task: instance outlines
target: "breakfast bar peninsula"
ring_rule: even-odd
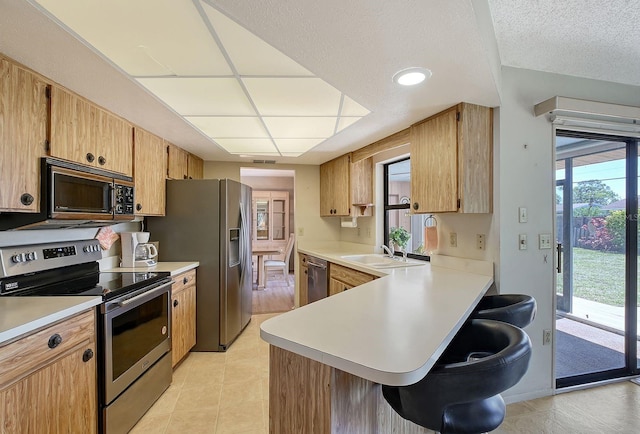
[[[407,385],[417,382],[427,374],[482,297],[493,283],[493,263],[434,255],[425,265],[376,270],[344,260],[342,256],[328,251],[298,249],[304,253],[313,254],[334,263],[378,275],[378,279],[267,320],[261,326],[261,337],[270,344],[269,416],[271,433],[423,433],[430,431],[403,419],[392,410],[382,396],[380,384]]]

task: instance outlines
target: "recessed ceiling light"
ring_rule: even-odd
[[[431,77],[432,74],[430,70],[422,67],[410,67],[397,72],[393,77],[393,81],[398,84],[406,86],[410,86],[418,84]]]

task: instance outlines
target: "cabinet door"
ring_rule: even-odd
[[[203,160],[200,158],[192,154],[188,154],[187,168],[188,174],[188,179],[203,179]]]
[[[320,165],[320,216],[349,216],[351,208],[350,193],[350,155],[347,154]]]
[[[366,205],[373,205],[373,167],[372,158],[370,157],[351,164],[350,182],[351,184],[351,199],[352,205],[356,205],[355,211],[357,216],[372,216],[372,206],[363,207]],[[359,208],[357,205],[361,205]]]
[[[50,124],[50,156],[87,165],[95,166],[97,157],[91,139],[92,106],[89,102],[56,86],[52,86],[50,106],[51,107]]]
[[[133,176],[133,130],[131,124],[102,109],[92,106],[91,143],[95,144],[96,160],[96,166],[103,169],[124,174],[128,176]]]
[[[412,210],[416,213],[445,212],[455,212],[458,208],[457,122],[457,108],[455,107],[443,113],[411,127],[411,192]]]
[[[347,284],[335,279],[331,278],[329,280],[329,296],[331,296],[340,293],[353,287],[353,286]]]
[[[165,215],[165,195],[166,189],[165,176],[166,170],[165,166],[166,162],[165,145],[163,139],[139,128],[135,128],[135,215]]]
[[[95,344],[93,343],[78,347],[66,356],[37,371],[20,381],[0,391],[0,419],[2,423],[1,432],[14,433],[93,433],[97,433],[96,356],[84,362],[82,357],[88,349],[95,355]]]
[[[175,367],[184,357],[195,344],[196,340],[196,286],[192,285],[185,288],[172,296],[172,366]]]
[[[180,148],[172,144],[169,144],[168,151],[168,177],[171,179],[188,179],[188,156],[186,152]]]
[[[0,211],[13,211],[38,212],[40,205],[40,162],[39,158],[46,155],[47,104],[46,93],[47,84],[35,75],[4,59],[0,60]]]
[[[351,185],[350,182],[350,155],[347,154],[334,160],[333,179],[333,186],[332,191],[334,199],[334,207],[336,211],[333,215],[342,216],[350,216],[351,207],[350,192]]]

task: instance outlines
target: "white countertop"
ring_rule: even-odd
[[[113,268],[103,271],[124,272],[144,272],[148,271],[163,272],[169,272],[172,277],[195,268],[199,266],[199,262],[159,262],[155,265],[150,267],[121,267]]]
[[[338,258],[348,253],[319,248],[299,248],[298,252],[310,254],[366,272],[384,277],[267,320],[261,326],[261,337],[268,343],[377,383],[392,385],[406,385],[415,383],[426,375],[480,299],[493,283],[493,264],[489,262],[433,256],[431,262],[421,266],[377,270]]]
[[[0,297],[0,346],[16,338],[33,332],[41,328],[100,304],[102,301],[102,297],[92,296],[54,296],[49,297]]]

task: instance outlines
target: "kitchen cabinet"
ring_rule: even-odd
[[[253,224],[253,235],[252,246],[257,249],[270,249],[277,250],[286,248],[289,238],[289,192],[285,191],[262,191],[252,190]]]
[[[175,367],[189,352],[196,342],[196,270],[194,269],[175,276],[172,288],[172,330],[171,334],[172,342],[172,366]]]
[[[371,281],[378,277],[369,274],[334,263],[330,263],[329,268],[329,296],[336,294]]]
[[[87,100],[60,87],[53,85],[50,92],[50,123],[49,152],[50,156],[114,172],[121,173],[127,176],[133,176],[133,128],[131,124],[93,104]]]
[[[340,216],[344,217],[355,216],[371,215],[371,205],[373,201],[373,192],[372,179],[373,171],[371,158],[364,159],[352,164],[349,153],[320,165],[320,216]]]
[[[97,393],[95,327],[95,313],[91,309],[8,344],[0,349],[0,433],[35,433],[39,432],[64,433],[97,433]]]
[[[194,155],[189,153],[188,156],[187,163],[188,179],[203,179],[203,163],[204,163],[202,159]]]
[[[299,274],[299,286],[298,284],[299,292],[299,306],[303,306],[308,304],[308,272],[307,255],[300,253],[299,256],[300,271]]]
[[[492,108],[462,103],[412,126],[410,131],[411,143],[410,147],[411,159],[411,208],[413,213],[457,212],[464,213],[492,213]]]
[[[47,83],[35,74],[0,56],[0,211],[38,212],[40,207],[40,157],[46,156],[47,124]]]
[[[136,126],[134,140],[134,148],[135,164],[134,168],[135,192],[135,214],[147,216],[163,216],[165,212],[166,183],[165,178],[167,160],[165,150],[165,141],[161,138]]]
[[[168,165],[167,176],[170,179],[188,179],[188,153],[175,145],[169,143],[167,150]]]

